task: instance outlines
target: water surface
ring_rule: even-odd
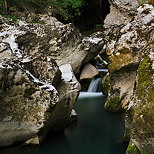
[[[109,113],[104,110],[103,106],[106,99],[101,93],[93,93],[81,92],[78,101],[74,107],[78,115],[77,118],[77,122],[72,124],[63,131],[58,133],[50,134],[48,136],[40,147],[19,147],[9,148],[0,152],[2,154],[58,154],[125,154],[126,148],[127,148],[127,144],[122,143],[122,141],[124,130],[124,120],[121,114],[113,113]]]

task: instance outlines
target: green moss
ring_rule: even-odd
[[[140,151],[136,148],[135,144],[131,141],[130,142],[127,149],[126,153],[129,154],[140,154]]]
[[[140,143],[138,144],[145,143],[148,145],[145,147],[144,147],[147,152],[152,147],[150,142],[148,142],[149,138],[151,138],[151,134],[153,134],[154,127],[153,123],[154,123],[153,115],[154,116],[154,95],[153,77],[154,71],[152,68],[152,63],[153,63],[149,57],[148,56],[144,57],[139,66],[138,71],[138,78],[136,90],[135,104],[137,104],[132,108],[134,108],[133,127],[134,132],[133,137]],[[137,137],[139,139],[136,139],[136,135]]]
[[[1,15],[11,21],[15,22],[15,24],[18,20],[17,16],[7,14],[5,15]]]
[[[139,0],[139,4],[150,4],[154,6],[154,0]]]
[[[136,91],[138,98],[144,97],[145,93],[145,90],[149,89],[147,88],[151,86],[153,81],[152,80],[152,76],[154,72],[151,67],[152,63],[151,59],[147,56],[142,60],[142,61],[140,65],[139,64],[138,74],[138,78],[137,93]]]
[[[122,106],[120,102],[120,97],[116,96],[115,97],[109,98],[106,102],[104,106],[105,110],[113,112],[119,112],[123,111]]]
[[[109,90],[110,86],[110,78],[108,74],[106,75],[105,75],[102,81],[103,94],[108,95]]]
[[[120,54],[110,56],[109,59],[110,63],[109,68],[110,71],[115,71],[120,69],[120,68],[129,64],[133,61],[133,57],[131,53],[128,49],[123,49],[119,51],[118,52],[116,52]]]
[[[146,154],[144,151],[136,147],[136,145],[131,141],[130,141],[127,149],[126,154]]]

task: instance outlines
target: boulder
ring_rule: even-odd
[[[126,115],[125,118],[126,124],[126,128],[131,132],[126,134],[131,134],[130,139],[130,143],[126,153],[144,152],[150,154],[154,152],[154,136],[153,132],[154,114],[153,110],[154,104],[154,84],[153,86],[154,81],[153,77],[154,71],[154,47],[153,43],[154,39],[153,23],[154,19],[154,9],[152,5],[145,4],[137,8],[132,5],[121,5],[125,2],[127,2],[138,4],[134,1],[121,1],[120,0],[114,1],[110,1],[113,6],[126,12],[134,10],[133,20],[127,23],[118,25],[112,25],[104,31],[104,38],[105,42],[103,47],[103,51],[108,55],[109,59],[109,82],[107,85],[108,98],[105,104],[105,109],[109,111],[116,112],[120,112],[125,111]],[[129,6],[130,9],[126,8]]]
[[[90,59],[89,52],[85,51],[81,49],[82,43],[82,39],[81,35],[75,27],[71,24],[65,25],[54,19],[55,25],[50,24],[52,21],[41,24],[38,23],[34,24],[29,24],[21,21],[17,24],[14,23],[4,18],[0,17],[0,71],[0,106],[1,110],[0,115],[0,147],[12,145],[17,142],[23,142],[27,144],[39,144],[50,130],[55,130],[57,131],[63,128],[68,122],[72,112],[73,105],[76,101],[80,89],[80,85],[73,72],[77,72],[85,58]]]
[[[95,76],[99,74],[98,70],[91,64],[89,63],[87,63],[83,68],[81,72],[80,79],[80,80],[85,79],[91,79]]]
[[[72,24],[68,24],[64,25],[55,18],[45,15],[38,15],[38,23],[29,23],[19,20],[16,24],[0,16],[0,92],[0,106],[3,111],[0,114],[0,137],[0,147],[12,145],[17,142],[23,142],[27,144],[39,144],[50,130],[57,131],[65,127],[70,120],[73,106],[76,101],[80,89],[80,85],[74,74],[79,73],[80,67],[89,61],[93,57],[99,53],[103,45],[102,38],[100,37],[100,33],[87,37],[83,38],[78,29]],[[99,47],[95,49],[96,45]]]

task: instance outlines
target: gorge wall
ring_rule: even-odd
[[[110,13],[106,18],[104,22],[104,27],[106,28],[103,33],[104,33],[104,45],[102,50],[99,54],[105,53],[108,55],[109,61],[109,72],[106,76],[103,81],[103,87],[108,96],[107,100],[105,104],[105,109],[109,111],[116,112],[125,112],[125,118],[126,132],[124,140],[129,140],[129,145],[126,153],[134,154],[139,153],[143,153],[152,154],[154,151],[154,95],[154,28],[154,9],[152,5],[146,4],[139,5],[141,1],[131,1],[127,0],[123,1],[119,0],[111,0]],[[154,4],[151,0],[149,4]]]

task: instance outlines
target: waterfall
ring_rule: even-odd
[[[98,92],[100,88],[101,78],[95,78],[97,79],[93,79],[90,84],[88,88],[87,92]]]

